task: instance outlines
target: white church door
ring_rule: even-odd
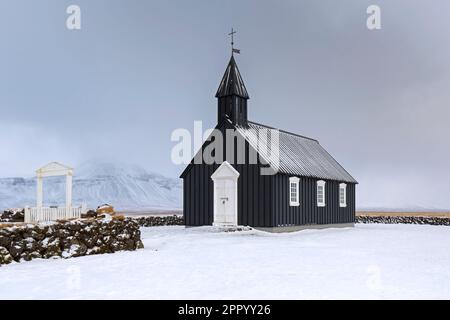
[[[230,179],[222,179],[215,182],[216,186],[215,190],[216,192],[215,196],[216,198],[217,208],[216,206],[217,211],[214,215],[214,225],[236,225],[237,223],[235,216],[234,207],[236,199],[234,198],[235,188],[235,182]]]
[[[224,162],[213,174],[212,177],[214,184],[214,214],[213,225],[218,226],[235,226],[238,224],[237,209],[237,182],[239,174],[228,162]]]

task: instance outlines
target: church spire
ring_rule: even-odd
[[[231,36],[231,57],[228,65],[219,87],[215,98],[219,98],[232,95],[235,95],[245,99],[249,99],[249,97],[243,81],[238,68],[236,62],[234,58],[234,53],[240,54],[240,50],[235,48],[234,47],[234,35],[237,32],[232,28],[230,33],[227,35]]]
[[[247,126],[247,101],[249,97],[246,87],[240,73],[233,55],[232,54],[229,62],[216,94],[216,98],[218,98],[218,124],[227,119],[236,125]]]
[[[233,55],[232,55],[229,62],[221,82],[216,94],[216,98],[225,97],[225,96],[234,95],[241,97],[245,99],[249,99],[248,93],[240,73]]]

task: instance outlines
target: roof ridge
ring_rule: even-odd
[[[277,130],[284,133],[295,136],[306,139],[314,141],[318,143],[320,142],[316,139],[302,135],[294,133],[281,129],[269,126],[259,123],[252,121],[249,120],[248,122],[253,124],[265,127],[271,129]]]

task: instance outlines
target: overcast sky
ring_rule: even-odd
[[[152,171],[175,177],[184,169],[170,162],[171,132],[177,128],[193,129],[193,120],[203,120],[205,128],[215,126],[217,108],[214,95],[229,59],[229,41],[227,34],[232,26],[238,30],[235,42],[242,52],[237,61],[251,98],[249,102],[249,116],[251,120],[316,138],[358,181],[358,206],[450,208],[450,25],[448,0],[421,1],[403,0],[376,1],[352,0],[341,1],[261,0],[182,0],[71,0],[0,0],[0,176],[32,175],[36,168],[50,161],[58,161],[74,166],[93,158],[136,163]],[[82,30],[70,31],[65,27],[66,7],[77,3],[82,9]],[[366,28],[366,9],[371,3],[381,6],[382,30],[370,31]]]

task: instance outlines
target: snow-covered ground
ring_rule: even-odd
[[[389,299],[400,298],[450,299],[450,228],[437,226],[395,225],[377,225],[373,224],[344,229],[311,230],[287,234],[271,234],[255,231],[235,233],[219,233],[210,228],[159,227],[142,229],[145,250],[62,260],[39,260],[0,267],[0,299],[42,299],[46,298],[65,299],[305,299],[357,298]]]

